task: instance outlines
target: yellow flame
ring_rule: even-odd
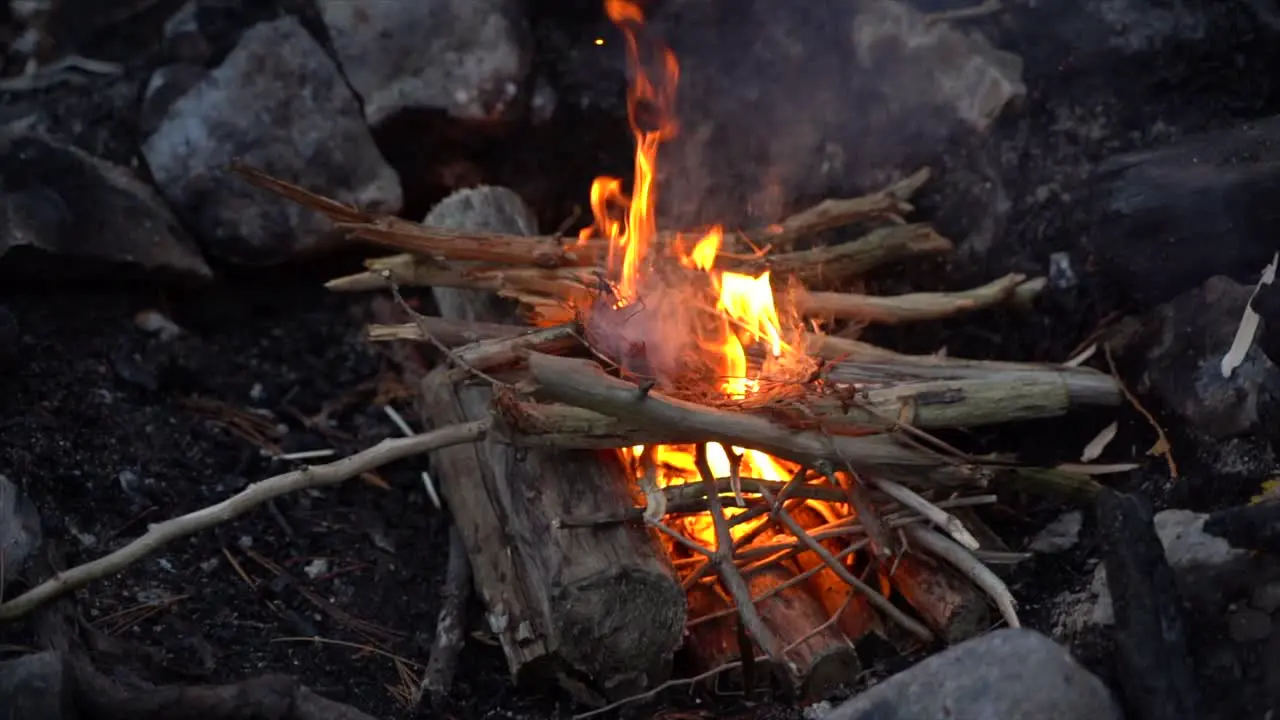
[[[607,268],[616,288],[619,306],[636,302],[646,267],[646,255],[658,238],[655,216],[658,150],[661,143],[673,137],[678,128],[674,116],[674,101],[680,68],[672,51],[662,48],[659,67],[653,73],[640,62],[635,29],[644,23],[644,12],[634,0],[605,0],[605,9],[611,20],[623,30],[634,79],[628,91],[628,118],[635,137],[634,184],[630,198],[624,192],[621,180],[609,176],[595,179],[590,193],[594,224],[579,235],[582,242],[601,235],[608,240]],[[683,252],[683,237],[677,236],[672,248],[680,265],[707,273],[716,296],[715,310],[723,321],[721,336],[699,339],[701,346],[718,355],[723,379],[719,389],[729,398],[743,398],[758,391],[758,381],[750,377],[745,343],[761,343],[774,358],[792,350],[784,341],[768,272],[755,276],[717,270],[714,265],[723,243],[723,229],[716,225],[699,238],[690,252]],[[761,452],[708,444],[708,464],[715,478],[729,477],[731,466],[729,452],[742,455],[740,476],[772,481],[786,481],[797,468]],[[694,445],[654,446],[654,458],[659,468],[659,485],[666,486],[698,481]],[[683,532],[709,547],[715,546],[714,524],[705,512],[682,519]],[[764,521],[759,519],[733,527],[732,537],[739,538]],[[629,449],[633,460],[643,452],[643,445]],[[726,512],[731,515],[742,511],[726,501]]]

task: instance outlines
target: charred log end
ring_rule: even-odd
[[[861,665],[853,645],[836,623],[827,624],[829,614],[810,591],[807,582],[787,588],[758,604],[763,621],[789,649],[787,659],[794,664],[793,688],[804,701],[827,700],[854,681],[861,673]],[[789,581],[799,573],[794,563],[784,562],[752,574],[749,583],[753,596],[762,596]]]
[[[937,632],[949,644],[955,644],[979,635],[992,625],[990,608],[983,594],[952,570],[919,555],[909,555],[901,558],[893,577],[895,587],[917,611],[929,626]]]
[[[674,654],[681,644],[686,620],[686,600],[684,592],[669,574],[643,568],[625,567],[565,585],[552,598],[553,620],[560,643],[560,658],[576,676],[589,678],[588,684],[606,699],[615,700],[655,687],[665,681],[669,675]]]

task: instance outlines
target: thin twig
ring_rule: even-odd
[[[927,644],[933,640],[933,633],[922,624],[907,615],[883,596],[857,578],[823,546],[817,541],[784,509],[780,509],[775,515],[798,540],[816,554],[843,582],[864,595],[872,606]],[[771,502],[768,491],[764,490],[766,502]]]
[[[896,552],[892,537],[885,527],[882,519],[876,510],[858,476],[849,467],[849,477],[848,494],[850,503],[863,526],[871,543],[872,553],[882,561],[892,558]],[[829,466],[820,469],[834,485],[840,486],[835,474]]]
[[[919,513],[930,522],[946,531],[954,539],[968,550],[976,550],[980,548],[980,544],[957,517],[943,510],[908,488],[890,480],[876,478],[872,478],[871,483],[880,490],[904,506]]]
[[[228,499],[185,515],[150,526],[146,534],[116,551],[63,572],[0,606],[0,621],[15,619],[64,594],[122,570],[171,542],[234,519],[276,497],[306,489],[335,485],[385,464],[440,448],[478,441],[488,433],[488,420],[451,425],[408,438],[387,439],[364,451],[325,465],[307,467],[255,483]]]
[[[473,367],[464,360],[458,356],[457,352],[439,340],[429,331],[429,327],[423,315],[415,310],[405,301],[400,292],[398,284],[394,281],[390,270],[383,270],[382,274],[390,289],[396,303],[413,321],[418,327],[425,339],[443,353],[457,366],[490,383],[495,387],[508,387],[508,385]]]
[[[1171,446],[1163,429],[1154,417],[1128,388],[1119,375],[1111,353],[1109,345],[1103,344],[1103,351],[1111,374],[1118,384],[1121,391],[1132,406],[1142,415],[1157,434],[1157,441],[1148,451],[1148,455],[1161,455],[1165,458],[1172,479],[1176,479],[1180,476],[1171,451]]]
[[[1005,583],[971,553],[947,537],[927,526],[921,525],[908,526],[904,531],[912,542],[948,563],[970,580],[993,600],[1008,625],[1013,628],[1021,627],[1015,606],[1015,600]]]
[[[777,666],[790,668],[792,672],[796,672],[794,664],[787,660],[778,639],[765,625],[751,598],[751,593],[733,558],[733,544],[719,494],[712,492],[707,494],[716,537],[716,548],[713,556],[717,571],[726,589],[734,600],[744,624],[758,645]],[[696,445],[695,465],[704,482],[713,487],[716,481],[708,465],[706,443]],[[744,648],[744,654],[751,651]]]

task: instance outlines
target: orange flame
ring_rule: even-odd
[[[590,198],[595,223],[580,234],[582,241],[601,236],[609,240],[607,268],[620,307],[640,300],[642,283],[654,259],[647,255],[661,244],[655,217],[659,146],[678,132],[674,111],[680,67],[673,52],[664,47],[657,49],[657,61],[650,66],[643,62],[637,32],[645,22],[644,12],[634,0],[605,0],[606,13],[625,35],[633,81],[628,91],[628,120],[635,137],[634,186],[629,197],[624,193],[621,179],[601,176],[593,182]],[[723,229],[715,225],[696,241],[691,251],[684,252],[684,239],[677,234],[667,255],[684,267],[707,273],[716,296],[713,310],[720,319],[718,336],[698,339],[699,346],[718,358],[722,379],[719,389],[727,398],[742,399],[759,390],[759,379],[749,377],[747,345],[760,344],[772,360],[795,352],[784,340],[768,271],[755,277],[714,268],[724,239]],[[742,455],[740,476],[772,481],[785,481],[796,468],[759,451],[708,445],[708,465],[717,478],[729,477],[731,468],[728,452]],[[654,447],[661,485],[675,485],[698,480],[692,445]],[[710,547],[716,544],[711,517],[702,513],[683,520],[685,534]],[[732,536],[740,537],[761,521],[734,526]],[[629,450],[633,459],[639,456],[642,446]],[[741,510],[727,507],[730,514]]]

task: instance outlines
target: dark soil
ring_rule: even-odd
[[[250,482],[290,469],[227,428],[234,414],[255,413],[271,431],[269,439],[286,452],[331,448],[343,455],[399,433],[378,404],[401,390],[383,360],[358,338],[364,302],[325,294],[316,276],[285,279],[246,276],[209,291],[182,294],[157,291],[91,290],[23,291],[3,298],[20,325],[20,341],[7,352],[0,388],[4,403],[0,468],[32,496],[68,565],[94,558],[157,521],[221,500]],[[279,499],[274,506],[172,546],[125,572],[78,593],[76,610],[87,626],[125,643],[124,656],[146,661],[145,677],[152,682],[228,682],[267,672],[290,672],[317,691],[381,717],[403,716],[386,687],[401,682],[391,653],[422,663],[432,635],[447,546],[447,518],[428,501],[414,462],[401,462],[379,472],[389,489],[358,480],[335,490]],[[500,651],[482,642],[467,644],[455,691],[468,708],[462,716],[479,717],[496,708],[541,717],[555,701],[510,689]],[[162,309],[188,332],[168,342],[137,329],[132,317],[146,309]],[[34,644],[29,628],[4,627],[0,643]],[[196,398],[222,405],[210,415],[187,405]],[[412,410],[403,402],[392,401],[414,425]]]

